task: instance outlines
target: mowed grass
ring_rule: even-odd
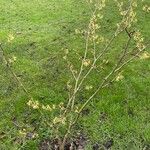
[[[77,0],[39,0],[41,1],[33,0],[32,1],[26,0],[22,1],[16,0],[0,0],[0,40],[7,55],[10,58],[16,57],[16,61],[12,64],[12,68],[28,90],[35,100],[37,100],[44,104],[57,104],[60,102],[65,101],[67,97],[66,84],[70,76],[67,65],[63,59],[65,48],[69,49],[71,59],[75,65],[77,61],[76,51],[82,54],[84,47],[84,40],[75,33],[75,29],[85,29],[87,25],[90,14],[89,7],[85,1]],[[150,104],[149,100],[150,96],[150,59],[141,60],[137,58],[134,62],[127,66],[123,72],[124,79],[107,88],[97,95],[83,115],[74,131],[76,133],[77,131],[86,134],[90,142],[88,144],[86,150],[91,149],[92,145],[96,143],[104,143],[113,138],[113,144],[112,149],[129,150],[141,150],[144,148],[150,149]],[[0,149],[9,150],[23,149],[28,150],[37,150],[39,143],[42,139],[51,137],[51,130],[46,125],[43,117],[39,113],[28,108],[27,103],[29,99],[22,89],[20,88],[0,56],[0,144]],[[107,37],[110,38],[115,28],[115,24],[119,21],[118,12],[111,0],[106,10],[104,21],[102,23],[102,34]],[[139,0],[138,13],[138,21],[137,25],[144,35],[147,43],[149,42],[150,30],[150,15],[142,11],[142,4]],[[39,134],[38,138],[32,139],[24,139],[19,130],[26,129],[28,133],[35,131]],[[84,84],[96,85],[99,80],[99,74],[93,73],[90,79]],[[116,40],[112,47],[119,51],[121,46],[118,44],[126,40],[124,33],[120,38]],[[82,102],[88,97],[90,92],[81,92],[77,98]],[[14,35],[14,40],[9,44],[7,40],[9,35]],[[110,67],[114,59],[113,54],[110,58]],[[149,4],[149,0],[145,0],[144,4]],[[48,119],[52,119],[47,115]]]

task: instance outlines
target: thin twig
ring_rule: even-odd
[[[26,88],[20,80],[12,69],[11,64],[10,66],[9,59],[7,57],[7,55],[6,55],[4,50],[2,46],[2,44],[0,44],[0,48],[3,54],[3,57],[7,65],[7,66],[9,69],[11,73],[18,83],[19,83],[20,87],[22,87],[22,88],[26,94],[27,94],[30,99],[34,99],[32,97]]]

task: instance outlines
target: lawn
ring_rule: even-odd
[[[12,61],[11,67],[33,98],[43,104],[56,105],[67,100],[66,84],[70,78],[70,74],[66,62],[63,58],[65,49],[69,49],[69,56],[75,66],[78,67],[78,54],[82,55],[84,47],[84,42],[83,38],[75,33],[75,29],[85,29],[89,20],[90,15],[90,9],[86,1],[82,0],[18,0],[0,0],[0,41],[7,56]],[[93,145],[103,144],[106,148],[110,145],[112,150],[150,150],[150,62],[150,58],[144,59],[137,58],[123,70],[123,79],[115,83],[96,95],[90,105],[85,109],[80,118],[78,123],[73,130],[71,135],[77,135],[81,132],[87,139],[86,150],[92,150]],[[0,50],[0,150],[37,150],[42,140],[51,138],[53,131],[46,125],[45,120],[51,120],[51,114],[44,114],[44,118],[38,111],[31,109],[26,105],[29,100],[27,95],[17,83],[2,57],[2,53]],[[108,0],[107,11],[103,13],[105,18],[102,24],[102,34],[109,39],[112,35],[116,24],[119,20],[118,13],[113,1]],[[150,5],[149,0],[142,1],[138,0],[139,4],[137,13],[138,17],[137,27],[141,30],[147,44],[150,40],[150,14],[142,10],[143,5]],[[118,52],[121,46],[120,43],[126,40],[124,33],[115,41],[111,47],[116,50],[108,57],[109,61],[106,67],[110,68],[114,61],[115,53]],[[100,78],[99,73],[94,72],[84,84],[89,85],[96,86]],[[77,98],[82,104],[92,91],[82,92],[83,88]],[[32,139],[32,133],[39,135]],[[11,38],[11,42],[7,41]]]

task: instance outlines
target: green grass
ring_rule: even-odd
[[[74,34],[75,29],[85,29],[90,15],[87,4],[81,0],[33,0],[32,1],[26,0],[22,1],[16,0],[0,0],[0,41],[3,45],[5,51],[9,58],[16,57],[16,61],[12,64],[12,68],[19,77],[34,99],[38,100],[44,104],[56,104],[61,101],[65,101],[67,94],[65,90],[66,83],[69,77],[67,66],[63,59],[63,48],[68,48],[70,52],[70,56],[75,65],[77,61],[75,55],[76,51],[82,54],[82,50],[84,47],[83,39]],[[84,115],[80,120],[77,128],[86,134],[90,140],[88,149],[95,143],[103,143],[112,137],[114,141],[113,150],[141,150],[150,144],[150,107],[150,73],[150,66],[149,59],[145,60],[137,59],[123,71],[124,79],[116,83],[112,86],[103,91],[97,95],[89,107],[90,111],[90,115]],[[0,55],[0,141],[0,149],[5,150],[21,149],[30,150],[37,150],[41,139],[51,136],[52,132],[44,123],[44,118],[36,111],[30,110],[26,104],[28,100],[27,96],[17,83],[2,60]],[[112,34],[116,23],[119,20],[117,11],[111,0],[105,15],[105,20],[102,24],[102,34],[109,38]],[[142,4],[140,3],[138,10],[139,19],[137,25],[145,37],[147,42],[149,41],[150,32],[149,28],[150,26],[149,15],[142,11]],[[35,130],[40,136],[33,140],[20,141],[24,139],[19,135],[19,130],[24,128],[29,132]],[[86,83],[96,85],[98,81],[99,75],[95,71]],[[7,38],[10,33],[15,37],[11,44],[7,42]],[[89,92],[83,92],[78,97],[84,100],[89,94]],[[112,47],[117,50],[121,47],[116,40]],[[126,41],[125,35],[122,35],[119,41]],[[110,66],[113,61],[115,53],[110,58]],[[14,125],[15,121],[19,127]],[[148,4],[148,0],[143,3]]]

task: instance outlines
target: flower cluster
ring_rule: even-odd
[[[119,73],[116,78],[116,81],[119,81],[125,78],[124,77],[122,74],[122,73]]]
[[[65,124],[66,120],[66,118],[64,117],[55,117],[53,120],[53,124],[59,124],[57,123]]]
[[[38,101],[29,100],[27,103],[27,105],[33,108],[34,109],[39,109],[39,108],[40,105]]]
[[[17,57],[13,55],[11,59],[10,57],[8,60],[10,64],[15,62],[17,59]]]
[[[117,0],[114,1],[116,2],[119,9],[120,14],[124,17],[123,18],[121,22],[117,24],[118,29],[117,30],[116,35],[121,31],[125,29],[126,28],[130,28],[132,23],[133,23],[137,22],[136,13],[134,10],[137,6],[137,2],[135,0],[131,1],[130,6],[129,5],[127,9],[124,9],[124,3]]]
[[[92,4],[94,4],[95,7],[100,10],[104,8],[106,5],[106,0],[102,0],[94,2],[96,1],[94,0],[88,0],[86,1]]]
[[[47,105],[45,106],[46,105],[41,105],[41,106],[43,110],[52,111],[52,107],[49,106],[51,105]]]
[[[136,47],[140,50],[141,50],[145,49],[145,45],[143,43],[144,39],[140,32],[138,31],[136,31],[133,35],[133,37],[136,43]]]
[[[98,37],[98,35],[95,35],[96,30],[100,28],[100,27],[97,22],[97,16],[94,14],[91,18],[89,25],[89,29],[91,36],[93,36],[94,39],[97,39]]]
[[[94,87],[92,85],[88,85],[86,86],[85,87],[86,90],[90,90]]]
[[[146,5],[143,6],[143,11],[148,12],[149,14],[150,10],[150,6]]]
[[[37,101],[29,100],[27,103],[27,105],[34,109],[36,109],[45,110],[50,112],[56,109],[57,107],[58,109],[63,111],[65,109],[64,104],[63,102],[62,104],[62,102],[57,105],[59,106],[54,105],[54,104],[50,106],[51,105],[45,105],[41,104]],[[66,117],[65,117],[61,115],[59,117],[59,115],[55,117],[54,118],[52,121],[53,124],[56,125],[54,124],[59,124],[60,123],[64,125],[66,121]],[[26,133],[22,131],[20,133],[25,135]]]
[[[91,64],[91,60],[90,59],[86,59],[85,61],[84,59],[83,65],[87,67],[88,66]]]
[[[57,105],[59,106],[54,105],[54,104],[50,106],[50,105],[47,104],[47,105],[40,104],[38,101],[29,100],[27,103],[27,105],[33,108],[34,109],[38,109],[45,110],[51,112],[51,111],[56,109],[57,108],[61,109],[59,110],[64,110],[65,109],[64,105],[65,104],[61,102]]]

